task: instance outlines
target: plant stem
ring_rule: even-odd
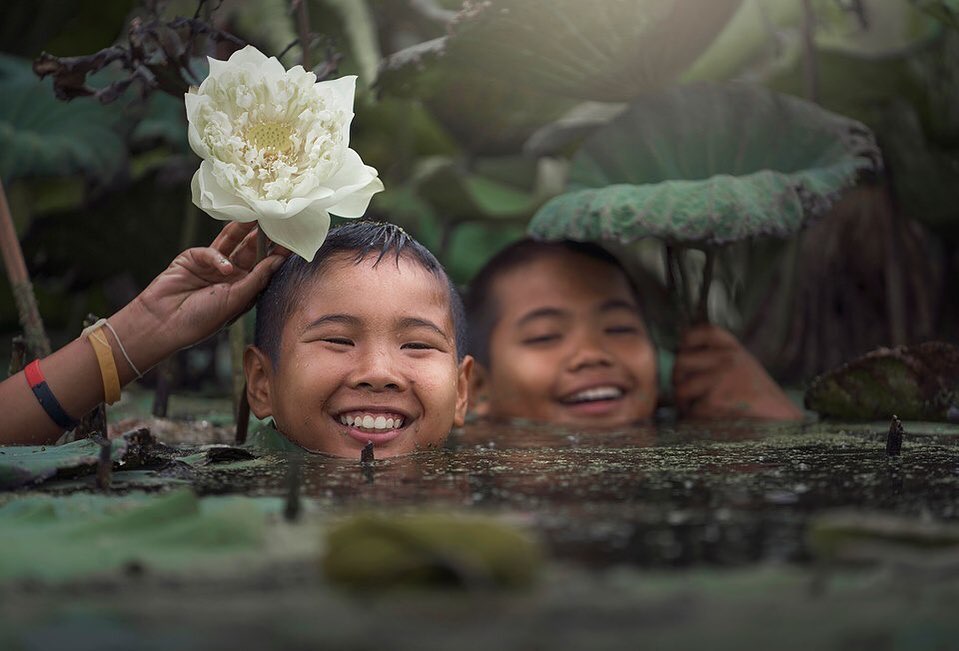
[[[819,79],[814,36],[815,36],[816,20],[814,10],[812,6],[812,0],[801,0],[803,13],[802,34],[802,55],[804,90],[804,94],[809,101],[818,103],[819,97]]]
[[[19,319],[27,340],[27,346],[33,356],[44,357],[51,353],[51,347],[38,310],[35,296],[22,253],[22,249],[18,240],[3,185],[0,180],[0,249],[7,275],[10,280],[18,312]]]
[[[704,265],[702,283],[700,289],[698,306],[694,316],[696,323],[709,323],[708,310],[708,297],[713,275],[713,271],[715,260],[715,251],[708,249],[705,252],[706,257]]]
[[[308,9],[306,0],[293,0],[297,11],[297,26],[302,55],[301,63],[305,71],[312,71],[311,61],[310,42],[310,26]]]

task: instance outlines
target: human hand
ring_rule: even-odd
[[[275,247],[267,257],[256,264],[257,236],[256,222],[242,223],[230,221],[208,247],[191,248],[178,255],[173,261],[134,301],[142,313],[154,321],[157,332],[169,350],[160,351],[163,356],[204,339],[250,307],[273,273],[290,253],[283,247]]]
[[[717,326],[704,324],[690,328],[684,333],[676,354],[673,376],[674,397],[680,414],[684,417],[696,419],[727,419],[748,418],[778,420],[801,420],[804,414],[786,395],[760,364],[731,333]]]

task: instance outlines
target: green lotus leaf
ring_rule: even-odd
[[[229,497],[199,498],[189,489],[160,495],[135,493],[119,497],[79,493],[67,496],[29,495],[12,499],[0,505],[0,543],[5,551],[0,560],[0,583],[26,578],[55,582],[81,579],[136,567],[148,570],[200,573],[216,565],[239,564],[248,571],[250,567],[266,563],[266,558],[282,546],[270,540],[270,517],[282,509],[282,500],[273,498]]]
[[[534,86],[551,93],[584,99],[604,101],[626,101],[670,83],[702,54],[739,6],[741,0],[593,0],[488,0],[469,2],[453,22],[447,48],[449,58],[461,67],[474,67],[519,87]]]
[[[375,87],[382,93],[403,97],[414,97],[422,101],[429,111],[451,136],[471,153],[483,155],[504,155],[519,152],[527,138],[539,128],[560,116],[573,102],[546,94],[468,65],[461,65],[446,55],[447,38],[441,38],[416,45],[389,56],[381,66]]]
[[[460,221],[490,217],[496,218],[523,217],[530,215],[542,202],[542,198],[536,192],[505,181],[490,174],[469,172],[446,157],[433,157],[422,160],[413,176],[417,192],[429,202],[437,213],[455,221]],[[515,174],[514,180],[535,174],[535,161],[520,159],[508,159],[504,161],[496,161],[502,167],[506,167]],[[533,170],[518,169],[514,162],[524,163]],[[536,180],[533,175],[530,185]]]
[[[42,482],[59,474],[75,475],[92,472],[96,469],[100,452],[100,445],[92,439],[85,439],[58,446],[0,446],[0,490],[8,490]],[[111,459],[119,462],[127,451],[128,441],[124,437],[111,441]]]
[[[683,81],[716,80],[738,78],[762,80],[800,63],[804,24],[802,3],[794,0],[745,0],[736,13],[709,47],[682,75]],[[815,20],[814,40],[817,49],[873,58],[880,61],[906,53],[919,44],[936,36],[941,30],[935,21],[919,11],[911,0],[870,0],[866,2],[841,4],[832,0],[810,0]]]
[[[848,419],[887,419],[895,415],[908,420],[949,420],[950,411],[959,408],[959,347],[941,342],[927,342],[918,345],[878,349],[814,379],[805,396],[806,407],[828,417]]]
[[[63,102],[55,99],[49,79],[42,81],[19,72],[10,72],[18,69],[29,70],[29,63],[8,57],[0,57],[4,61],[0,69],[0,176],[4,181],[31,176],[63,176],[79,172],[104,184],[112,179],[123,169],[127,159],[127,150],[122,134],[128,120],[118,107],[107,107],[92,101]]]
[[[810,219],[825,214],[842,192],[857,183],[862,176],[881,171],[881,156],[870,130],[860,123],[825,111],[810,103],[743,84],[716,85],[706,84],[681,87],[634,102],[625,113],[589,138],[573,159],[568,192],[551,200],[538,211],[529,227],[531,234],[548,239],[607,240],[631,241],[651,235],[681,245],[721,244],[764,235],[784,237],[799,230]]]

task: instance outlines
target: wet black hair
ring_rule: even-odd
[[[634,281],[618,258],[598,244],[565,240],[550,242],[524,238],[509,245],[494,255],[477,273],[469,284],[464,299],[467,321],[469,325],[467,351],[480,363],[488,368],[490,364],[490,339],[499,317],[499,308],[491,289],[498,278],[516,268],[550,254],[558,252],[579,254],[610,265],[620,271],[626,279],[633,295],[641,308],[640,294]]]
[[[414,261],[441,281],[448,289],[450,310],[454,330],[457,359],[461,362],[466,353],[467,343],[466,322],[462,298],[443,267],[433,254],[400,227],[389,223],[360,221],[349,223],[333,228],[311,262],[292,254],[274,274],[267,287],[257,300],[254,333],[254,344],[268,355],[274,365],[278,363],[283,328],[301,297],[307,282],[321,276],[336,254],[352,253],[353,264],[357,264],[369,257],[375,257],[374,266],[390,255],[394,256],[397,266],[401,257]]]

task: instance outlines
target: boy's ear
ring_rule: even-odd
[[[272,365],[267,355],[256,346],[248,346],[245,350],[243,359],[247,388],[247,396],[251,411],[261,420],[273,415],[272,414],[271,377],[272,373]]]
[[[469,410],[478,416],[485,417],[489,415],[489,374],[485,366],[478,362],[474,362],[470,381],[469,392]]]
[[[460,363],[458,367],[457,386],[457,396],[454,417],[454,426],[460,427],[464,424],[469,405],[470,385],[474,362],[472,356],[466,355]]]

